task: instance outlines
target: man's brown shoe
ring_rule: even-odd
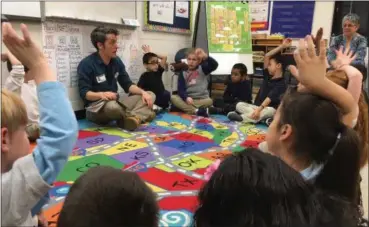
[[[128,117],[126,117],[122,119],[117,121],[117,126],[121,128],[129,131],[133,131],[137,129],[140,125],[141,120],[138,117],[132,116]]]
[[[156,118],[156,114],[153,110],[146,120],[147,123],[148,121],[148,123],[152,121]]]

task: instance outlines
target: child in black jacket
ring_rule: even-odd
[[[223,99],[218,99],[214,100],[214,107],[209,107],[209,114],[222,114],[226,115],[230,112],[235,111],[236,104],[241,101],[243,102],[252,103],[252,93],[251,84],[247,77],[247,68],[243,63],[238,63],[233,66],[231,74],[231,79],[228,84],[223,96]]]

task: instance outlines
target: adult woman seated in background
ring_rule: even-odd
[[[359,28],[360,24],[359,22],[360,18],[357,14],[348,14],[342,19],[343,34],[333,37],[330,43],[330,46],[328,50],[327,58],[330,65],[334,66],[336,58],[335,50],[339,50],[342,45],[344,51],[349,48],[356,56],[356,59],[350,65],[365,65],[365,59],[367,52],[367,41],[366,37],[365,37],[356,32]]]

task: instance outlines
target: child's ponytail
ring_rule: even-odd
[[[330,151],[330,157],[327,158],[325,165],[321,173],[316,177],[316,185],[322,189],[337,195],[344,196],[352,202],[357,203],[358,199],[360,170],[360,156],[362,147],[360,146],[360,142],[357,133],[352,129],[342,125],[340,132],[337,133],[337,141]]]

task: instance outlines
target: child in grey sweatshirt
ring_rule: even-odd
[[[178,95],[173,95],[171,99],[172,104],[179,109],[184,112],[190,114],[195,114],[205,116],[207,116],[205,108],[211,106],[213,102],[209,96],[208,87],[208,80],[207,75],[216,70],[218,66],[217,61],[206,54],[201,48],[197,48],[196,50],[192,50],[187,53],[187,60],[188,70],[181,72],[178,78]]]
[[[28,121],[26,108],[18,95],[5,90],[1,91],[1,122],[2,142],[1,151],[2,155],[1,166],[1,181],[2,185],[1,190],[2,194],[1,221],[2,226],[33,226],[37,225],[31,215],[31,210],[35,205],[40,203],[51,187],[58,174],[64,166],[72,150],[77,139],[78,125],[72,108],[66,94],[64,86],[56,81],[56,77],[48,66],[47,60],[30,37],[27,27],[22,23],[21,28],[24,38],[20,38],[9,23],[3,23],[3,40],[9,51],[29,69],[28,75],[36,81],[39,103],[41,136],[37,141],[37,145],[33,152],[29,155],[30,147],[25,128]]]

